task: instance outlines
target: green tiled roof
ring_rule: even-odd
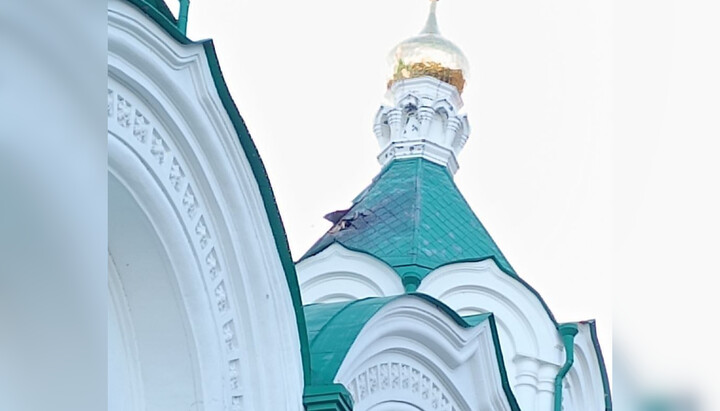
[[[503,271],[513,276],[517,275],[459,191],[450,173],[445,167],[420,158],[393,160],[353,202],[352,206],[340,219],[300,260],[307,258],[320,252],[333,243],[338,243],[349,249],[370,254],[383,261],[395,269],[401,277],[415,276],[422,280],[431,270],[450,263],[468,261],[476,261],[492,258]]]

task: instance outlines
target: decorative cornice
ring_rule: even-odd
[[[463,103],[456,88],[432,77],[428,76],[397,81],[389,91],[393,102],[393,106],[381,106],[376,115],[373,129],[382,151],[378,157],[379,162],[384,165],[396,158],[406,158],[421,157],[445,166],[454,174],[458,168],[457,156],[468,139],[470,129],[466,114],[456,114],[462,107]]]

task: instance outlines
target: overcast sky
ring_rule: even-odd
[[[694,351],[717,350],[716,333],[689,337],[684,329],[704,330],[717,293],[719,208],[718,151],[720,100],[717,15],[700,1],[630,0],[617,3],[586,0],[510,1],[443,0],[438,7],[439,30],[465,52],[472,68],[463,96],[472,131],[460,159],[455,182],[519,275],[539,291],[560,322],[597,318],[601,343],[608,358],[614,329],[617,352],[625,353],[638,377],[648,385],[681,387],[711,381],[707,356],[681,356],[690,338],[695,343]],[[386,54],[398,42],[417,33],[425,23],[427,0],[304,1],[203,0],[190,4],[188,35],[195,40],[213,37],[226,81],[266,165],[296,260],[330,227],[322,215],[346,207],[379,171],[372,120],[384,96],[388,70]]]

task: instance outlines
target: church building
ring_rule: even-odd
[[[189,2],[182,0],[177,18],[162,0],[108,0],[108,409],[112,411],[164,410],[451,411],[608,411],[612,409],[608,379],[593,320],[572,323],[558,322],[541,296],[515,271],[454,183],[460,153],[471,134],[461,95],[470,66],[461,50],[441,35],[436,18],[437,0],[431,0],[429,16],[422,31],[391,50],[392,74],[388,80],[387,103],[378,109],[372,129],[379,143],[378,174],[346,210],[332,211],[325,216],[333,225],[297,262],[293,260],[265,167],[224,80],[212,41],[193,42],[185,34]]]

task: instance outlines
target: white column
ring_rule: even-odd
[[[538,386],[537,404],[536,411],[552,411],[554,406],[554,380],[559,370],[558,366],[551,364],[545,364],[540,367],[538,375],[538,381],[537,388]]]

